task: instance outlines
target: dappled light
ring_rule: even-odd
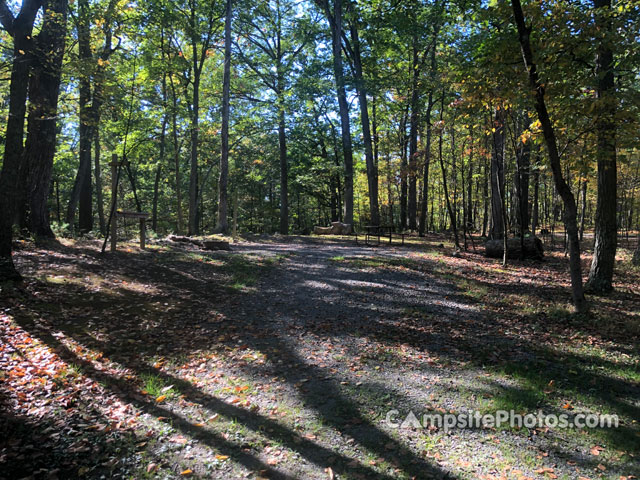
[[[637,475],[635,456],[639,443],[637,328],[637,294],[617,293],[625,302],[604,300],[598,316],[579,316],[550,308],[566,289],[557,260],[504,267],[469,253],[454,259],[435,246],[370,249],[348,241],[318,241],[294,237],[283,243],[236,242],[233,252],[203,253],[185,246],[100,256],[96,242],[67,242],[16,257],[23,271],[34,273],[22,291],[5,291],[2,324],[3,408],[11,414],[3,422],[3,462],[11,477],[54,469],[59,477],[160,475],[217,478],[261,477],[266,478],[454,478],[481,477],[530,478],[563,475],[587,477]],[[541,408],[546,414],[615,413],[621,418],[619,428],[571,430],[511,427],[445,430],[434,426],[393,428],[386,419],[391,409],[399,415],[506,411],[536,412]],[[527,284],[529,298],[508,293],[531,275],[558,278],[558,286]],[[606,315],[618,315],[606,329],[598,324]]]

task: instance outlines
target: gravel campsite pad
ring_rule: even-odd
[[[5,414],[0,424],[0,478],[157,478],[408,479],[413,478],[556,479],[630,479],[640,476],[640,375],[638,345],[640,271],[626,270],[613,296],[596,299],[598,315],[576,316],[569,312],[566,267],[561,254],[551,254],[543,264],[522,262],[507,267],[472,252],[453,258],[444,236],[400,246],[368,247],[350,240],[272,237],[235,242],[230,252],[214,252],[156,242],[144,252],[127,243],[117,255],[100,256],[98,242],[66,242],[17,252],[16,261],[28,280],[20,289],[3,288],[0,318],[0,403]],[[544,427],[442,428],[410,422],[399,428],[406,415],[492,413],[501,410],[553,414],[618,414],[619,428],[565,429]]]

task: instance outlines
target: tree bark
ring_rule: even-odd
[[[350,29],[353,51],[354,76],[355,84],[358,95],[363,133],[367,174],[371,225],[380,225],[380,217],[378,199],[378,174],[377,165],[374,159],[373,147],[371,133],[368,109],[367,89],[365,83],[363,72],[359,38],[357,26],[355,20],[351,22]]]
[[[229,150],[229,127],[230,105],[230,82],[231,48],[232,4],[233,0],[227,0],[225,13],[224,54],[223,87],[222,103],[221,150],[220,170],[219,179],[218,217],[216,231],[227,235],[228,231],[228,178],[229,168],[228,164]],[[236,213],[234,208],[234,217]]]
[[[412,82],[411,85],[411,106],[410,121],[408,175],[408,226],[411,231],[416,231],[417,209],[417,167],[419,155],[417,145],[419,117],[419,99],[418,82],[420,71],[417,38],[414,36],[412,52],[411,73]]]
[[[342,0],[335,0],[333,11],[332,34],[333,62],[333,66],[336,83],[338,101],[341,126],[341,133],[345,171],[344,192],[344,223],[349,224],[353,224],[353,203],[354,199],[353,178],[353,151],[350,127],[349,110],[346,94],[341,47],[342,47]],[[325,2],[327,13],[330,14],[327,3]]]
[[[454,236],[454,240],[456,249],[460,249],[459,237],[458,235],[456,213],[452,205],[449,196],[446,169],[445,170],[443,155],[443,133],[444,131],[442,122],[443,118],[444,104],[444,93],[443,91],[440,110],[441,129],[439,137],[438,153],[442,176],[442,182],[446,204],[449,215]]]
[[[424,164],[423,185],[423,191],[419,227],[419,236],[424,236],[426,229],[428,197],[429,175],[429,171],[431,156],[431,151],[432,129],[431,114],[433,106],[433,87],[429,92],[426,112],[425,117],[427,126],[426,127],[425,166]],[[432,53],[432,69],[435,69],[435,47]]]
[[[516,155],[517,169],[516,195],[517,205],[517,211],[516,220],[518,228],[518,232],[522,238],[529,229],[529,190],[530,168],[531,161],[530,160],[531,146],[529,141],[521,144]]]
[[[580,241],[583,241],[583,237],[585,226],[586,217],[587,199],[588,179],[586,177],[582,179],[581,186],[581,205],[580,222],[579,235]]]
[[[91,148],[93,131],[94,127],[91,122],[91,63],[93,59],[89,26],[89,0],[78,0],[78,20],[77,24],[78,44],[78,57],[80,61],[79,99],[78,130],[79,141],[78,164],[78,169],[67,209],[67,222],[71,231],[75,230],[75,218],[76,210],[79,205],[79,225],[81,234],[91,231],[93,224],[91,181]]]
[[[112,21],[116,5],[116,0],[110,0],[105,16],[103,29],[104,45],[96,63],[90,45],[90,16],[88,0],[79,0],[79,13],[77,27],[79,58],[82,62],[79,85],[79,158],[78,169],[70,197],[65,220],[73,231],[74,226],[76,209],[78,209],[80,234],[93,230],[93,215],[92,206],[93,202],[91,178],[91,148],[95,138],[98,134],[102,106],[104,102],[104,88],[106,64],[113,52],[112,45]],[[104,231],[104,218],[102,218],[101,231]],[[99,174],[99,164],[95,173]],[[96,189],[98,180],[96,176]],[[93,83],[93,94],[91,89]]]
[[[616,218],[617,196],[616,128],[615,118],[616,108],[616,97],[613,66],[613,53],[610,44],[612,32],[611,20],[607,17],[611,12],[611,0],[594,0],[596,25],[601,37],[598,41],[596,64],[597,86],[597,105],[595,126],[597,137],[597,147],[598,185],[595,221],[595,239],[594,254],[586,286],[587,290],[597,293],[607,293],[613,289],[612,283],[617,245],[617,223]]]
[[[57,109],[61,78],[61,69],[65,46],[68,0],[50,0],[46,5],[42,28],[35,41],[33,68],[29,80],[29,109],[27,135],[24,156],[29,171],[27,189],[29,200],[30,214],[29,221],[30,231],[38,238],[54,238],[50,225],[47,201],[50,193],[51,177],[56,146],[57,124]]]
[[[9,90],[9,112],[5,134],[4,158],[0,175],[0,279],[9,280],[20,280],[21,278],[12,261],[12,232],[17,201],[19,194],[21,171],[23,167],[24,135],[24,129],[28,88],[29,70],[31,61],[32,35],[33,25],[37,14],[43,3],[39,0],[23,0],[19,14],[14,18],[1,18],[3,27],[13,39],[13,57]],[[9,11],[3,0],[0,5]]]
[[[584,295],[580,254],[580,247],[577,224],[577,209],[574,196],[563,176],[554,128],[548,113],[545,100],[545,90],[538,76],[537,67],[533,60],[533,54],[530,42],[531,27],[526,26],[520,0],[511,0],[525,67],[528,74],[530,87],[534,94],[534,103],[542,128],[548,151],[550,164],[552,170],[555,186],[565,205],[565,224],[568,237],[570,260],[570,270],[573,304],[577,312],[584,312],[589,308]]]
[[[282,235],[288,235],[289,231],[288,202],[288,164],[286,138],[286,129],[284,105],[284,92],[280,91],[278,95],[278,127],[279,149],[280,171],[280,221],[279,230]]]
[[[199,198],[198,185],[198,153],[199,131],[199,97],[200,75],[198,71],[194,72],[192,105],[190,134],[191,138],[190,163],[189,190],[188,236],[198,235],[199,231],[198,212],[198,202]],[[195,55],[197,52],[197,46],[194,40],[193,49]]]
[[[504,179],[504,150],[505,138],[504,133],[505,111],[502,107],[498,107],[493,124],[491,168],[491,226],[489,234],[489,239],[501,239],[505,234],[504,214],[503,211],[505,182]]]
[[[406,131],[406,123],[408,115],[409,103],[407,103],[407,107],[400,122],[399,131],[401,152],[400,183],[400,227],[403,232],[407,227],[407,213],[408,187],[407,180],[408,174],[407,149],[408,145]]]
[[[285,88],[284,67],[282,64],[283,57],[282,44],[282,31],[280,7],[278,3],[277,14],[276,53],[276,89],[278,116],[279,159],[280,161],[280,221],[279,230],[282,235],[288,235],[289,231],[289,222],[288,183],[288,160],[286,138],[285,99]]]
[[[100,131],[97,127],[94,136],[94,170],[96,190],[96,204],[99,222],[100,231],[102,235],[106,235],[106,227],[104,211],[104,199],[102,189],[101,159]]]

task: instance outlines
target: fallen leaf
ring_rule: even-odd
[[[180,475],[185,476],[191,475],[194,472],[190,469],[186,469],[181,472]]]
[[[162,395],[156,398],[156,402],[159,403],[165,400],[166,399],[166,395]]]

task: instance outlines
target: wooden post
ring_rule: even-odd
[[[117,205],[117,186],[118,164],[118,158],[117,154],[112,154],[112,160],[110,164],[111,168],[112,186],[112,201],[111,210],[113,213],[111,220],[111,230],[110,234],[111,238],[111,252],[115,252],[117,244],[117,211],[116,213]]]
[[[146,222],[145,218],[141,218],[140,221],[140,247],[141,249],[145,249],[146,231]]]

